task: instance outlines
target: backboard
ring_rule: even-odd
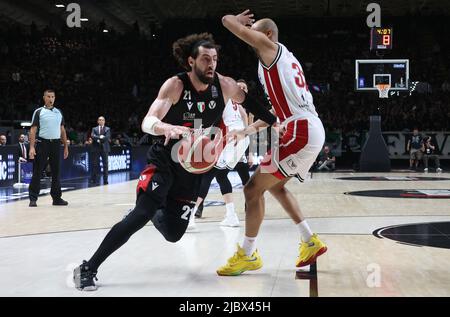
[[[409,91],[409,59],[392,59],[388,60],[378,59],[374,60],[368,59],[370,60],[355,60],[355,83],[357,91],[378,91],[376,85],[381,84],[388,84],[391,86],[390,91]]]

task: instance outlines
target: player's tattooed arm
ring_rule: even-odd
[[[166,115],[172,106],[172,105],[177,103],[180,97],[183,87],[182,82],[176,77],[172,77],[163,84],[159,92],[157,97],[150,107],[148,112],[142,123],[142,130],[147,133],[154,135],[162,135],[166,136],[166,145],[170,139],[177,138],[181,135],[190,133],[190,129],[188,127],[180,126],[175,126],[161,121]]]

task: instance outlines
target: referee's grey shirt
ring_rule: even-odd
[[[48,139],[61,139],[61,125],[64,125],[64,119],[62,114],[60,110],[55,107],[51,109],[47,109],[46,107],[40,107],[34,111],[31,126],[37,126],[38,130],[37,135],[39,138]]]

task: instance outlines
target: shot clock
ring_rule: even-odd
[[[393,46],[392,47],[393,41],[393,28],[376,27],[371,29],[370,51],[371,50],[391,50]]]

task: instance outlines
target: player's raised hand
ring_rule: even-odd
[[[236,16],[237,19],[239,23],[245,26],[252,26],[255,21],[254,16],[255,15],[251,13],[249,9],[248,9],[237,15]]]

